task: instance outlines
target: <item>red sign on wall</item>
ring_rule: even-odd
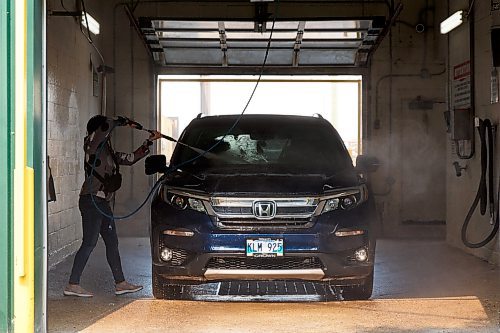
[[[459,80],[468,77],[470,77],[470,60],[463,63],[454,66],[454,80]]]
[[[453,100],[453,109],[463,109],[471,107],[471,71],[470,60],[454,66],[453,77],[453,92],[452,96]]]

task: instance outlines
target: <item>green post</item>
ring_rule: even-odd
[[[5,332],[10,330],[11,326],[13,303],[13,294],[12,275],[13,271],[12,260],[13,252],[12,248],[13,240],[13,232],[12,228],[13,214],[12,188],[13,176],[13,160],[12,156],[13,148],[13,139],[11,134],[13,125],[13,111],[14,107],[13,98],[14,91],[13,80],[13,65],[12,61],[13,57],[13,0],[9,1],[0,1],[0,157],[0,188],[4,192],[0,197],[0,268],[0,313],[0,332]]]
[[[35,332],[45,332],[46,306],[46,282],[44,250],[44,215],[46,211],[46,196],[44,171],[45,165],[45,132],[46,128],[45,123],[44,109],[42,105],[43,78],[42,71],[42,65],[43,21],[42,1],[28,0],[27,5],[27,75],[28,106],[27,147],[27,165],[33,167],[35,171],[35,199],[34,206],[35,210],[34,239],[34,268],[35,272],[34,289],[34,324]]]

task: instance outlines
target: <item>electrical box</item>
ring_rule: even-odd
[[[496,67],[500,67],[500,27],[492,27],[491,30],[491,46],[492,50],[493,66]]]
[[[472,113],[470,108],[463,109],[454,109],[451,115],[451,136],[452,140],[471,140],[473,132],[473,118]]]

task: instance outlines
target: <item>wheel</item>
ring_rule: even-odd
[[[345,300],[366,300],[370,298],[372,294],[373,288],[373,283],[374,273],[372,269],[372,272],[365,278],[363,283],[358,285],[346,286],[343,288],[342,295]]]
[[[185,291],[187,289],[185,285],[176,283],[173,281],[163,278],[156,270],[155,266],[152,264],[152,288],[153,296],[157,299],[170,299],[172,300],[186,298],[187,295]]]

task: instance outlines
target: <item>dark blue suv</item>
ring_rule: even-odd
[[[151,210],[151,235],[153,294],[157,298],[176,298],[184,285],[233,280],[303,280],[320,282],[341,287],[344,299],[368,299],[372,294],[375,239],[372,229],[376,216],[373,203],[365,182],[365,174],[376,165],[375,159],[359,157],[356,169],[341,139],[331,124],[322,118],[272,115],[244,115],[228,134],[238,116],[215,116],[194,119],[182,134],[172,156],[169,168],[163,165],[162,184],[153,200]]]

